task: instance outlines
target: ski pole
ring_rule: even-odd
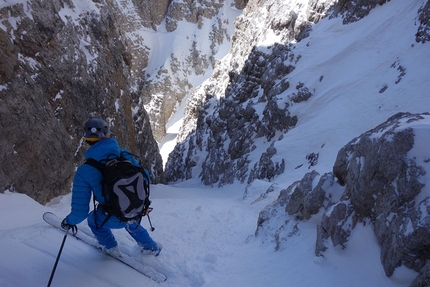
[[[55,262],[51,274],[47,287],[50,287],[51,285],[52,280],[56,270],[56,268],[58,264],[59,259],[63,249],[67,236],[68,235],[69,227],[67,226],[63,240],[59,251]]]
[[[152,223],[150,219],[149,213],[154,209],[150,207],[146,210],[146,211],[145,215],[147,216],[151,229],[149,229],[153,232],[155,229],[152,225]]]
[[[153,232],[155,229],[152,225],[152,223],[149,216],[149,212],[147,215],[147,216],[151,229],[149,229]]]

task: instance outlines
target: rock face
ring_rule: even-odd
[[[370,11],[378,5],[382,5],[391,0],[357,0],[353,1],[349,0],[339,0],[333,7],[333,11],[330,17],[335,17],[342,14],[343,22],[345,24],[355,22],[363,18],[368,15]]]
[[[422,178],[426,173],[426,167],[428,159],[425,154],[418,157],[408,156],[408,152],[416,145],[420,144],[414,137],[414,127],[417,122],[425,120],[430,115],[397,114],[381,125],[353,140],[339,152],[333,171],[339,182],[346,187],[343,200],[340,204],[350,203],[349,212],[344,213],[338,222],[330,222],[330,217],[335,213],[323,218],[322,229],[329,230],[335,225],[342,226],[341,222],[346,222],[349,217],[353,217],[357,220],[363,222],[367,219],[373,224],[376,236],[381,246],[381,260],[387,275],[391,277],[395,268],[403,263],[410,268],[419,271],[424,265],[428,256],[427,252],[430,242],[428,238],[430,234],[430,217],[426,210],[430,201],[428,197],[420,201],[417,197],[425,184]],[[344,244],[346,240],[341,240],[338,244]],[[402,127],[406,121],[409,127]]]
[[[260,212],[256,236],[275,239],[276,249],[293,234],[299,233],[302,220],[308,219],[323,210],[321,222],[317,227],[317,239],[315,252],[317,256],[324,256],[324,251],[332,245],[347,248],[352,229],[358,224],[371,224],[381,247],[381,261],[387,276],[391,276],[396,268],[402,264],[421,273],[411,286],[424,286],[430,276],[426,262],[429,257],[430,237],[430,188],[423,188],[429,184],[425,176],[430,170],[430,153],[422,148],[427,146],[426,135],[430,130],[430,113],[419,114],[398,113],[382,124],[352,140],[339,151],[332,173],[328,173],[320,177],[315,171],[308,173],[300,180],[280,192],[279,198]]]
[[[254,179],[270,179],[284,172],[285,161],[276,156],[276,143],[286,136],[301,119],[291,111],[293,105],[305,102],[314,97],[318,85],[311,85],[307,79],[302,78],[298,81],[291,81],[290,77],[306,58],[290,43],[305,42],[312,43],[308,37],[313,25],[326,16],[330,18],[341,17],[344,25],[357,22],[369,15],[370,11],[380,5],[388,4],[386,0],[307,1],[294,6],[294,1],[248,1],[242,14],[236,20],[232,46],[229,53],[214,69],[212,76],[201,85],[191,90],[177,144],[166,165],[165,174],[167,182],[174,182],[199,177],[203,183],[210,185],[222,185],[236,181],[251,183]],[[429,20],[429,2],[421,7],[417,6],[417,14],[415,42],[410,45],[428,42]],[[400,72],[395,84],[399,83],[406,72],[400,61],[394,61],[392,68]],[[309,153],[309,162],[311,166],[318,162],[318,153]],[[386,85],[380,88],[379,93],[383,93],[390,87]],[[320,75],[319,82],[324,82],[324,75]]]
[[[132,0],[131,3],[132,5],[128,4],[135,9],[131,9],[136,11],[139,16],[139,18],[132,19],[139,22],[138,23],[144,26],[144,27],[151,28],[156,31],[157,30],[157,26],[161,24],[165,17],[168,11],[169,5],[173,0],[148,0],[144,1],[136,0]],[[122,5],[126,4],[123,1]],[[131,20],[130,23],[134,23]],[[125,17],[129,19],[129,17]]]
[[[324,174],[322,177],[316,170],[308,173],[300,180],[295,182],[285,189],[281,190],[278,199],[271,204],[267,206],[260,212],[255,233],[257,237],[262,237],[263,241],[270,240],[274,240],[276,245],[274,249],[279,250],[283,243],[290,237],[299,232],[299,227],[301,220],[306,220],[318,213],[322,207],[328,207],[334,203],[336,198],[340,198],[340,194],[343,189],[336,181],[334,176],[330,173]],[[319,182],[314,186],[315,181]]]
[[[283,172],[282,167],[282,162],[272,162],[270,158],[277,152],[273,146],[267,149],[266,153],[261,155],[261,160],[255,165],[251,178],[249,178],[249,162],[246,155],[256,148],[253,144],[256,138],[264,138],[271,141],[278,131],[285,132],[296,124],[297,118],[291,115],[286,108],[279,107],[274,96],[289,84],[283,83],[275,86],[274,82],[290,72],[292,68],[287,64],[280,64],[268,69],[261,67],[264,57],[271,57],[267,54],[256,52],[244,67],[245,75],[232,73],[229,75],[232,83],[226,90],[226,97],[217,104],[209,114],[203,108],[195,111],[198,117],[196,134],[191,136],[189,140],[193,153],[207,151],[206,159],[202,163],[203,170],[200,176],[203,182],[209,185],[217,183],[221,185],[232,182],[237,179],[243,182],[247,179],[251,181],[256,178],[270,178]],[[181,164],[184,159],[182,155],[184,146],[189,144],[177,145],[166,168],[166,179],[173,181],[184,178],[189,179],[192,175],[192,169],[197,163],[195,159],[185,157],[186,165]],[[285,46],[276,46],[279,51],[272,54],[274,63],[274,57],[284,59],[294,59],[294,55]],[[212,91],[207,91],[205,108],[209,109],[215,101],[211,100]],[[263,114],[259,115],[255,110],[255,105],[265,105]],[[180,165],[184,166],[183,172],[175,168]],[[260,93],[261,86],[265,92]],[[211,134],[209,138],[204,135]]]
[[[201,86],[192,91],[186,108],[182,130],[178,137],[178,144],[170,155],[165,170],[166,180],[172,182],[197,176],[207,185],[222,185],[231,183],[236,180],[243,182],[251,182],[256,179],[270,179],[284,171],[284,160],[272,160],[277,151],[273,144],[297,124],[298,118],[289,112],[289,105],[307,100],[313,95],[303,82],[291,87],[287,77],[294,69],[301,56],[295,53],[292,45],[277,43],[263,49],[258,48],[258,41],[274,33],[279,39],[279,43],[287,43],[293,40],[300,40],[307,35],[308,27],[314,21],[318,21],[330,7],[330,0],[322,4],[317,1],[313,2],[304,9],[297,11],[293,6],[282,1],[249,1],[242,15],[235,22],[236,29],[230,53],[216,69],[212,77]],[[251,161],[249,157],[257,147],[257,140],[265,144],[265,152],[259,155],[260,161]],[[288,99],[284,103],[276,97],[290,88]],[[198,174],[192,173],[195,166],[202,167],[202,172]],[[279,11],[291,11],[285,20],[285,14],[279,15]],[[267,11],[267,14],[260,14],[256,11]]]
[[[0,46],[2,56],[0,62],[0,144],[1,148],[0,191],[9,190],[26,193],[41,203],[45,203],[55,196],[69,192],[76,164],[81,164],[86,148],[82,141],[82,126],[89,117],[96,116],[104,118],[110,123],[113,134],[124,147],[141,156],[145,166],[152,171],[154,183],[163,181],[162,163],[155,140],[152,135],[148,116],[139,97],[134,88],[138,80],[132,72],[134,61],[126,40],[121,36],[122,30],[117,21],[117,9],[106,2],[88,2],[92,9],[88,13],[74,14],[72,10],[79,11],[72,1],[55,0],[51,1],[35,1],[24,4],[20,3],[0,9],[0,21],[2,25],[0,32]]]
[[[186,2],[180,1],[172,1],[169,7],[169,11],[166,18],[166,30],[169,32],[176,30],[179,21],[184,20],[191,23],[196,24],[199,29],[201,29],[203,25],[203,21],[206,19],[210,19],[217,15],[219,11],[224,5],[224,1],[210,1],[199,0],[195,1],[190,1]]]
[[[300,119],[289,111],[292,105],[309,100],[315,93],[304,81],[293,83],[289,82],[289,76],[296,68],[304,56],[296,51],[291,43],[301,41],[309,36],[313,24],[325,17],[342,17],[344,25],[358,21],[367,16],[372,9],[387,2],[378,0],[334,1],[310,1],[302,5],[294,6],[293,2],[268,0],[266,1],[248,1],[242,15],[237,18],[235,24],[236,28],[230,52],[215,69],[213,75],[199,87],[191,90],[185,113],[184,120],[178,139],[179,143],[171,154],[166,166],[165,174],[167,181],[173,182],[197,176],[207,185],[221,185],[238,180],[242,182],[250,182],[255,179],[270,179],[283,172],[283,164],[281,160],[272,160],[268,157],[274,149],[273,144],[294,128]],[[429,12],[427,3],[417,11],[420,21],[416,41],[426,42],[427,37]],[[256,148],[255,142],[262,142],[265,146],[265,154],[260,153],[258,162],[250,160],[252,153]],[[277,37],[274,45],[265,45],[263,39]],[[196,174],[192,169],[203,166],[203,171]],[[278,13],[280,11],[288,11],[287,15]],[[288,97],[279,97],[288,92]],[[404,74],[400,65],[398,69]],[[321,75],[320,82],[324,80]]]
[[[419,21],[420,25],[419,26],[418,31],[416,34],[416,41],[418,42],[425,43],[429,41],[430,41],[430,3],[428,0],[427,2],[424,6],[420,8],[419,13]]]

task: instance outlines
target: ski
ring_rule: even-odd
[[[152,267],[139,261],[134,258],[123,253],[122,252],[121,257],[117,257],[110,254],[105,254],[119,261],[140,273],[158,283],[161,283],[167,280],[167,276],[156,270]],[[92,246],[101,252],[97,241],[91,232],[84,230],[80,230],[74,235],[70,229],[69,234],[74,237],[78,240]],[[65,231],[61,226],[61,219],[52,212],[45,212],[43,215],[43,219],[47,224],[60,230],[64,232]]]

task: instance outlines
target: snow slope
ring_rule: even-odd
[[[168,280],[160,285],[169,286],[326,286],[358,286],[389,287],[406,286],[417,274],[405,268],[398,268],[392,278],[386,277],[379,261],[379,248],[370,227],[357,227],[347,248],[328,250],[326,258],[314,257],[314,250],[317,222],[312,220],[301,226],[301,235],[290,238],[285,250],[276,253],[270,244],[263,245],[253,236],[259,211],[268,203],[275,199],[275,194],[253,205],[249,200],[242,200],[242,186],[232,186],[222,189],[211,189],[189,182],[181,186],[168,186],[158,185],[153,187],[153,209],[151,219],[156,230],[151,234],[154,239],[163,243],[164,248],[159,257],[148,257],[151,264],[168,276]],[[46,286],[64,234],[44,223],[41,217],[44,211],[51,211],[62,217],[69,213],[70,194],[47,206],[41,206],[25,195],[7,192],[0,195],[0,240],[0,286]],[[155,286],[159,285],[113,259],[68,236],[51,286]],[[122,249],[135,249],[134,242],[124,230],[114,230]],[[144,218],[143,225],[148,228],[148,222]],[[87,228],[84,223],[78,228]],[[266,183],[261,182],[262,189]]]
[[[294,52],[302,56],[295,69],[289,76],[290,85],[294,87],[301,82],[314,94],[308,101],[292,105],[288,108],[292,115],[297,115],[298,121],[296,127],[288,132],[286,136],[275,144],[278,152],[273,161],[286,160],[286,171],[277,179],[281,182],[288,182],[292,178],[300,179],[304,173],[309,171],[305,156],[313,152],[319,154],[319,163],[313,168],[322,174],[331,170],[339,150],[352,139],[380,124],[398,112],[420,113],[429,111],[430,103],[429,84],[430,66],[423,63],[430,63],[429,44],[415,43],[415,34],[418,27],[417,11],[426,1],[421,0],[407,1],[395,0],[374,8],[368,16],[357,22],[342,26],[340,18],[324,19],[314,26],[310,37],[296,44]],[[280,102],[287,101],[288,89],[280,98]]]

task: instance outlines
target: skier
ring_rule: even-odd
[[[151,238],[146,229],[136,222],[130,223],[121,222],[116,216],[110,215],[104,211],[104,198],[101,185],[102,175],[95,167],[87,164],[82,164],[76,171],[73,183],[72,193],[71,212],[62,222],[62,227],[77,230],[76,225],[87,218],[88,224],[104,252],[114,256],[120,256],[120,253],[117,242],[111,230],[125,228],[141,248],[143,253],[158,256],[162,248],[161,244],[157,243]],[[98,118],[92,118],[85,123],[84,130],[84,139],[90,146],[85,155],[86,159],[93,158],[98,161],[102,160],[113,154],[117,156],[123,151],[128,152],[127,150],[119,147],[118,143],[115,139],[110,137],[108,124],[103,120]],[[89,214],[89,205],[92,193],[99,204]],[[130,153],[126,154],[126,158],[131,161],[133,165],[139,165],[136,159],[133,158]]]

